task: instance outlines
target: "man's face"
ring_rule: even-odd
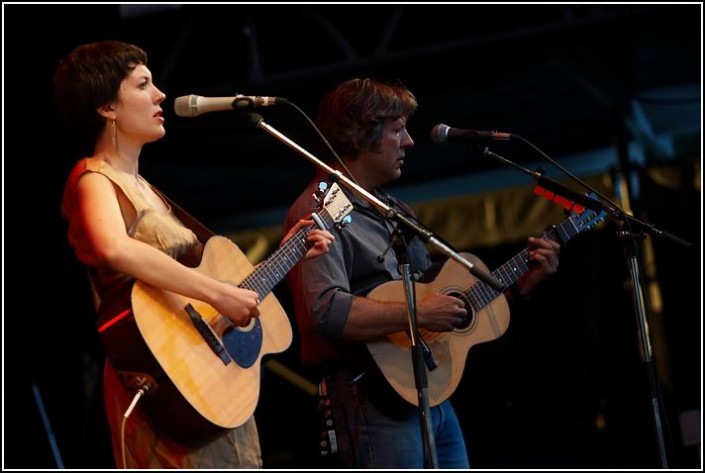
[[[404,163],[406,149],[412,147],[414,143],[406,128],[406,117],[393,120],[386,120],[379,146],[372,150],[363,153],[363,157],[366,161],[366,169],[374,182],[371,183],[373,187],[381,186],[399,178],[401,175],[401,168]]]

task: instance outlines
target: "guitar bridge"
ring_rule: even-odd
[[[192,305],[189,303],[184,306],[184,309],[188,314],[196,328],[212,351],[220,358],[224,365],[228,365],[230,363],[231,359],[225,348],[220,342],[216,334]]]

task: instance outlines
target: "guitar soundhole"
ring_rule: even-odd
[[[474,310],[473,309],[468,298],[466,296],[464,292],[460,291],[450,291],[445,294],[458,298],[462,300],[467,311],[467,315],[465,321],[455,329],[458,330],[465,330],[471,328],[474,324],[476,319]]]
[[[248,326],[242,329],[231,326],[226,329],[223,334],[223,344],[231,358],[234,361],[242,368],[250,368],[258,359],[261,351],[263,332],[261,322],[259,318],[254,318]]]

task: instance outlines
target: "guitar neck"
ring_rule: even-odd
[[[311,230],[318,227],[314,224],[299,230],[269,257],[255,268],[253,272],[240,283],[239,287],[255,291],[258,295],[260,299],[264,299],[271,291],[286,275],[298,262],[302,260],[312,245],[307,238]],[[323,210],[318,215],[324,223],[329,226],[333,224],[332,218]]]
[[[504,287],[508,287],[516,282],[520,277],[529,272],[529,249],[524,249],[519,253],[496,269],[491,273],[493,277],[502,283]],[[471,304],[476,311],[480,310],[500,295],[499,291],[481,281],[479,281],[469,288],[468,293]],[[543,238],[552,240],[560,244],[564,244],[578,233],[578,230],[570,219],[566,220],[543,233]]]

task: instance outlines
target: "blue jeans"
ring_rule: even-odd
[[[429,460],[425,460],[420,410],[394,393],[388,385],[384,386],[380,383],[366,384],[364,376],[359,382],[351,382],[355,378],[348,373],[339,373],[328,378],[327,388],[330,399],[331,413],[337,438],[341,468],[399,469],[420,469],[430,467]],[[449,399],[439,405],[430,408],[431,423],[439,469],[468,469],[469,465],[466,447],[456,414]]]

